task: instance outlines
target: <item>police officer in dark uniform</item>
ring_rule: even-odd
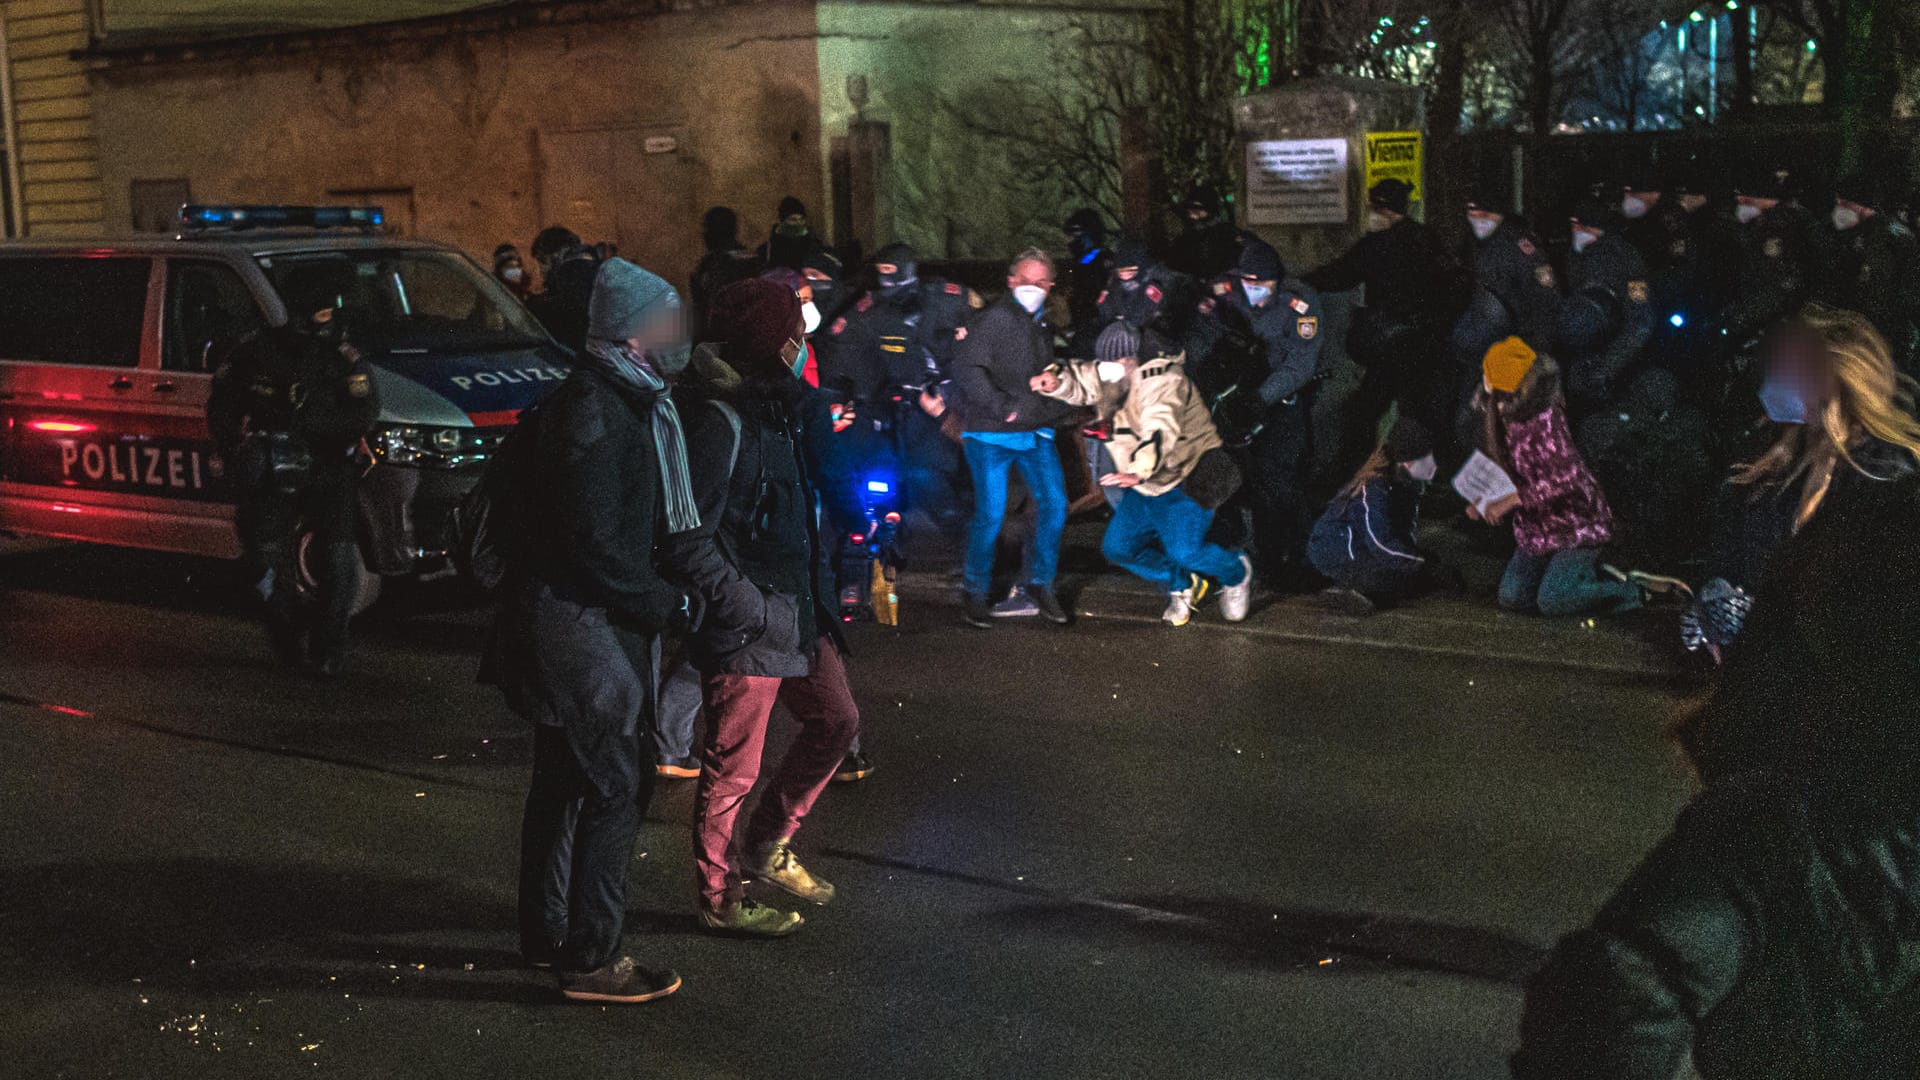
[[[1210,395],[1222,437],[1232,443],[1248,436],[1249,492],[1258,557],[1266,572],[1276,574],[1301,554],[1312,517],[1304,489],[1314,458],[1313,407],[1325,373],[1322,369],[1321,314],[1317,291],[1289,275],[1278,252],[1260,240],[1249,240],[1242,248],[1233,273],[1217,280],[1198,306],[1200,315],[1194,335],[1210,353],[1211,375],[1218,379],[1239,348],[1247,348],[1247,363],[1225,376],[1232,382],[1223,393]]]
[[[356,487],[364,468],[360,450],[378,415],[379,401],[373,378],[343,331],[343,300],[356,288],[355,274],[344,260],[317,259],[295,263],[281,285],[289,317],[286,325],[252,334],[237,342],[215,372],[208,407],[209,426],[225,470],[238,489],[237,527],[247,570],[265,602],[266,623],[275,652],[287,666],[311,664],[314,673],[330,678],[338,674],[345,656],[356,579],[362,571],[355,531]],[[313,537],[305,565],[317,580],[315,603],[305,604],[299,592],[301,537],[309,532]]]
[[[1866,316],[1891,346],[1898,369],[1912,376],[1920,365],[1920,244],[1911,230],[1889,211],[1879,189],[1871,177],[1856,175],[1842,178],[1836,185],[1831,221],[1837,235],[1833,268],[1824,281],[1824,298],[1835,305],[1855,310]]]
[[[1589,200],[1577,206],[1569,220],[1573,243],[1567,273],[1568,296],[1562,305],[1558,349],[1565,371],[1569,411],[1576,420],[1618,400],[1643,361],[1643,351],[1652,332],[1653,311],[1646,267],[1638,252],[1628,243],[1603,204]]]
[[[1409,415],[1435,434],[1451,430],[1453,367],[1449,357],[1450,333],[1472,298],[1472,275],[1432,229],[1408,216],[1412,189],[1404,180],[1382,179],[1368,191],[1367,234],[1334,261],[1304,276],[1305,283],[1325,294],[1366,286],[1366,306],[1356,314],[1346,344],[1348,355],[1366,371],[1350,402],[1338,465],[1343,472],[1352,470],[1373,450],[1378,422],[1390,403],[1398,401],[1402,415]]]
[[[984,304],[977,293],[955,282],[919,276],[917,254],[907,244],[894,243],[877,251],[873,267],[878,285],[827,327],[828,352],[822,354],[822,386],[830,386],[854,403],[862,434],[859,455],[869,462],[891,457],[902,462],[910,505],[948,520],[961,513],[955,486],[964,466],[960,450],[920,405],[921,390],[946,381],[950,359],[966,320]]]
[[[1738,237],[1712,182],[1703,171],[1689,168],[1669,184],[1640,179],[1623,189],[1622,210],[1628,221],[1627,237],[1646,263],[1654,321],[1646,352],[1649,360],[1673,372],[1685,398],[1698,402],[1710,401],[1717,395],[1710,362],[1715,344],[1707,335],[1712,316],[1730,300],[1738,268]]]
[[[1140,332],[1153,328],[1169,340],[1177,341],[1185,336],[1194,302],[1192,282],[1158,260],[1145,240],[1133,237],[1123,237],[1113,245],[1113,268],[1106,287],[1096,299],[1101,328],[1123,319]]]
[[[1112,260],[1105,223],[1098,211],[1091,208],[1081,208],[1066,219],[1063,229],[1070,258],[1066,262],[1061,282],[1065,288],[1069,315],[1068,332],[1071,354],[1078,357],[1092,357],[1093,343],[1104,325],[1099,315],[1098,297],[1105,291],[1112,269]]]
[[[1726,305],[1715,315],[1713,327],[1727,346],[1736,349],[1797,309],[1810,295],[1826,262],[1814,219],[1793,197],[1791,178],[1783,172],[1762,169],[1737,186],[1735,192],[1740,252],[1738,278]]]
[[[1508,211],[1503,204],[1483,195],[1468,201],[1468,222],[1473,237],[1470,264],[1476,284],[1497,302],[1493,320],[1482,320],[1480,305],[1471,306],[1461,325],[1476,324],[1466,355],[1483,357],[1487,347],[1508,336],[1518,335],[1538,348],[1548,346],[1557,317],[1559,297],[1557,277],[1539,239],[1534,235],[1525,219]]]
[[[824,248],[817,248],[806,256],[799,271],[813,292],[814,302],[824,322],[830,323],[845,311],[856,299],[847,287],[844,267],[840,259]]]
[[[1225,212],[1223,200],[1217,188],[1210,184],[1201,183],[1192,188],[1183,206],[1184,221],[1182,234],[1176,239],[1167,259],[1168,267],[1194,281],[1209,282],[1231,272],[1240,255],[1241,235]]]
[[[1471,302],[1453,328],[1452,446],[1460,449],[1475,442],[1472,402],[1482,383],[1482,358],[1493,344],[1516,334],[1541,349],[1549,349],[1558,322],[1559,282],[1542,244],[1524,217],[1510,211],[1507,204],[1488,193],[1475,193],[1468,202],[1467,219],[1470,236],[1465,260],[1472,269],[1474,284]],[[1454,465],[1451,455],[1445,464]]]

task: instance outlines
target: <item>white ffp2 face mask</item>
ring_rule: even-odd
[[[1437,474],[1437,461],[1434,454],[1430,453],[1414,462],[1406,463],[1406,467],[1410,476],[1423,483],[1432,481]]]
[[[1496,219],[1473,217],[1469,219],[1470,228],[1476,238],[1483,241],[1489,238],[1499,227],[1500,222]]]
[[[1597,234],[1583,230],[1574,230],[1571,235],[1571,243],[1574,253],[1581,253],[1599,238]]]
[[[1737,206],[1735,213],[1736,219],[1742,224],[1750,224],[1758,218],[1762,212],[1759,207],[1751,204],[1742,203]]]
[[[1099,379],[1106,383],[1117,383],[1122,381],[1128,376],[1125,365],[1116,361],[1099,361],[1096,365],[1096,372]]]
[[[1636,196],[1624,196],[1622,202],[1622,215],[1628,219],[1636,219],[1644,217],[1647,213],[1649,208],[1647,203],[1642,199]]]
[[[1044,304],[1048,294],[1046,289],[1036,285],[1022,285],[1014,288],[1012,294],[1017,303],[1030,314],[1037,314]]]
[[[1858,212],[1846,207],[1836,206],[1833,210],[1831,216],[1832,224],[1837,231],[1845,232],[1857,227],[1860,223],[1861,219]]]
[[[822,317],[816,304],[812,301],[806,301],[802,306],[804,332],[810,335],[816,331],[821,323]]]

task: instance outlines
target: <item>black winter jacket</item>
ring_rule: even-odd
[[[1044,318],[1032,316],[1009,295],[983,311],[967,328],[952,361],[952,380],[958,394],[957,410],[966,432],[1024,432],[1051,428],[1063,420],[1071,410],[1067,404],[1031,391],[1029,381],[1054,362],[1053,335]]]
[[[585,607],[605,609],[614,622],[644,632],[659,632],[682,606],[682,590],[664,579],[655,565],[655,532],[664,528],[664,504],[651,425],[651,403],[637,399],[591,368],[580,366],[545,401],[538,418],[537,472],[547,484],[533,498],[529,573],[550,586],[556,597]]]
[[[801,381],[790,379],[779,382],[752,380],[731,389],[708,387],[676,393],[687,436],[693,492],[700,511],[701,526],[668,539],[664,550],[668,565],[689,590],[694,616],[690,646],[702,672],[793,678],[809,674],[822,635],[841,645],[831,582],[823,579],[815,501],[801,421],[813,392]],[[738,437],[727,414],[711,402],[723,400],[740,422]]]
[[[1679,732],[1707,787],[1588,927],[1564,939],[1529,987],[1514,1075],[1525,1080],[1672,1080],[1689,1057],[1705,1080],[1875,1080],[1920,1074],[1920,768],[1920,611],[1913,603],[1920,572],[1908,554],[1920,517],[1920,486],[1910,479],[1867,486],[1845,505],[1828,507],[1786,544],[1762,591],[1740,651],[1730,654],[1720,690]]]

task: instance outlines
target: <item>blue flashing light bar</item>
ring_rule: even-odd
[[[384,223],[383,207],[363,206],[212,205],[188,204],[179,209],[179,222],[182,233],[229,230],[288,228],[351,229],[367,232],[378,232]]]
[[[886,494],[891,492],[891,486],[889,482],[885,480],[873,479],[867,481],[866,487],[869,492],[881,494]]]

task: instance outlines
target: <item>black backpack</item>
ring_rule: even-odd
[[[514,427],[504,437],[475,484],[452,510],[449,532],[450,556],[460,575],[484,594],[497,590],[512,565],[521,561],[530,549],[529,526],[533,516],[528,505],[537,482],[535,471],[540,409],[537,404],[521,411]]]

